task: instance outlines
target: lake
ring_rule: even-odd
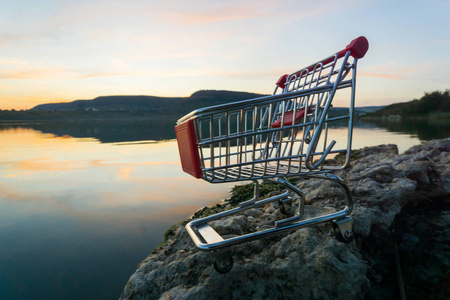
[[[81,124],[67,122],[63,123],[19,124],[0,123],[0,299],[118,299],[128,279],[134,272],[138,264],[156,247],[163,242],[163,234],[172,225],[187,219],[199,208],[215,203],[229,196],[230,189],[234,184],[210,184],[202,180],[197,180],[181,171],[172,122],[97,122]],[[357,122],[353,139],[353,149],[367,146],[391,143],[397,144],[401,153],[422,140],[450,137],[448,124],[422,124],[418,121],[408,125],[403,122],[389,123],[373,123]],[[338,128],[331,132],[333,137],[344,135],[344,130]]]

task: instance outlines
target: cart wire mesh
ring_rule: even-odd
[[[195,177],[215,183],[282,177],[329,171],[345,167],[349,162],[351,146],[356,78],[356,65],[359,57],[348,44],[347,48],[327,58],[291,74],[283,75],[278,81],[273,95],[195,110],[179,120],[176,129],[183,169]],[[336,142],[333,138],[330,129],[338,125],[347,129],[345,141]],[[345,100],[345,109],[339,109],[339,114],[332,110],[332,102],[339,95],[340,101]],[[327,158],[343,153],[346,157],[342,164],[331,163]]]

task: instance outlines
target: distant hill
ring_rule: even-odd
[[[380,118],[393,117],[395,116],[407,118],[442,116],[447,116],[450,112],[450,97],[449,90],[445,90],[444,92],[436,91],[429,93],[425,93],[422,98],[403,103],[397,103],[389,105],[365,116],[368,118]]]
[[[221,104],[263,96],[262,94],[229,91],[203,90],[194,93],[189,97],[168,97],[146,96],[104,96],[89,100],[78,100],[66,103],[54,103],[38,105],[31,109],[33,111],[116,111],[134,111],[163,112],[166,114],[174,114],[188,113],[197,108]]]
[[[65,103],[53,103],[37,105],[30,110],[24,111],[0,111],[0,121],[72,121],[77,120],[90,121],[113,120],[176,120],[196,109],[264,96],[265,95],[254,93],[218,90],[202,90],[194,93],[188,97],[168,97],[146,96],[141,95],[133,96],[103,96],[90,100],[77,100]],[[381,108],[381,107],[361,107],[355,109],[355,115],[358,117],[377,110]],[[345,114],[348,108],[333,107],[330,112],[330,116],[335,116]]]

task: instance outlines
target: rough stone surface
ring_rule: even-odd
[[[356,151],[350,167],[337,173],[348,185],[355,201],[353,212],[355,240],[347,245],[336,240],[329,224],[300,229],[285,235],[254,241],[233,247],[234,267],[227,274],[219,274],[213,269],[213,255],[196,250],[183,225],[174,226],[168,235],[167,242],[156,249],[138,267],[125,286],[121,299],[398,299],[400,295],[398,269],[402,275],[402,283],[408,299],[448,299],[450,292],[450,210],[449,206],[450,182],[450,139],[430,141],[413,147],[399,156],[396,145],[384,145],[366,148]],[[282,218],[278,203],[273,203],[263,207],[251,209],[242,214],[216,221],[212,225],[221,234],[227,236],[246,233],[271,227],[275,220]],[[337,210],[343,205],[342,192],[333,183],[319,180],[299,180],[296,185],[306,194],[305,218]],[[212,209],[215,211],[228,208],[229,204],[225,203]]]

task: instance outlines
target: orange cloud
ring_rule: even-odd
[[[199,25],[215,23],[227,21],[246,20],[264,17],[291,17],[296,19],[314,16],[323,14],[329,11],[333,11],[345,9],[350,4],[335,4],[328,1],[317,1],[311,4],[307,1],[295,0],[282,2],[269,0],[262,0],[258,1],[225,1],[220,3],[208,1],[200,1],[194,7],[189,1],[176,1],[170,7],[170,11],[160,7],[156,8],[155,17],[160,17],[165,21],[176,24],[191,25]]]
[[[133,73],[129,73],[113,72],[99,72],[97,73],[91,73],[83,75],[77,76],[77,78],[82,78],[80,79],[87,78],[103,77],[120,76],[135,76],[140,74]]]
[[[57,68],[44,68],[42,69],[32,69],[28,70],[18,71],[3,72],[3,74],[0,74],[0,79],[32,79],[53,78],[60,78],[62,74],[66,73],[68,71],[63,69]]]
[[[397,80],[403,80],[408,79],[409,76],[418,72],[417,65],[413,68],[400,65],[396,61],[392,61],[386,63],[369,67],[362,71],[358,71],[358,76],[379,78]]]
[[[67,69],[61,68],[44,68],[40,69],[30,69],[26,70],[12,71],[0,73],[0,79],[44,79],[61,78],[63,75],[67,78],[81,78],[79,79],[88,78],[100,77],[121,76],[135,76],[140,74],[127,73],[115,72],[96,72],[88,73],[80,75],[76,75],[73,73],[81,73],[80,70]]]
[[[358,72],[358,76],[363,77],[371,77],[389,79],[399,80],[403,80],[406,78],[392,74],[372,73],[368,72]]]
[[[197,25],[227,21],[239,20],[270,16],[270,13],[260,13],[251,9],[248,7],[242,7],[238,8],[234,7],[230,7],[226,8],[221,8],[208,11],[200,12],[169,12],[161,13],[161,16],[167,21],[174,23],[178,23],[190,25]]]

